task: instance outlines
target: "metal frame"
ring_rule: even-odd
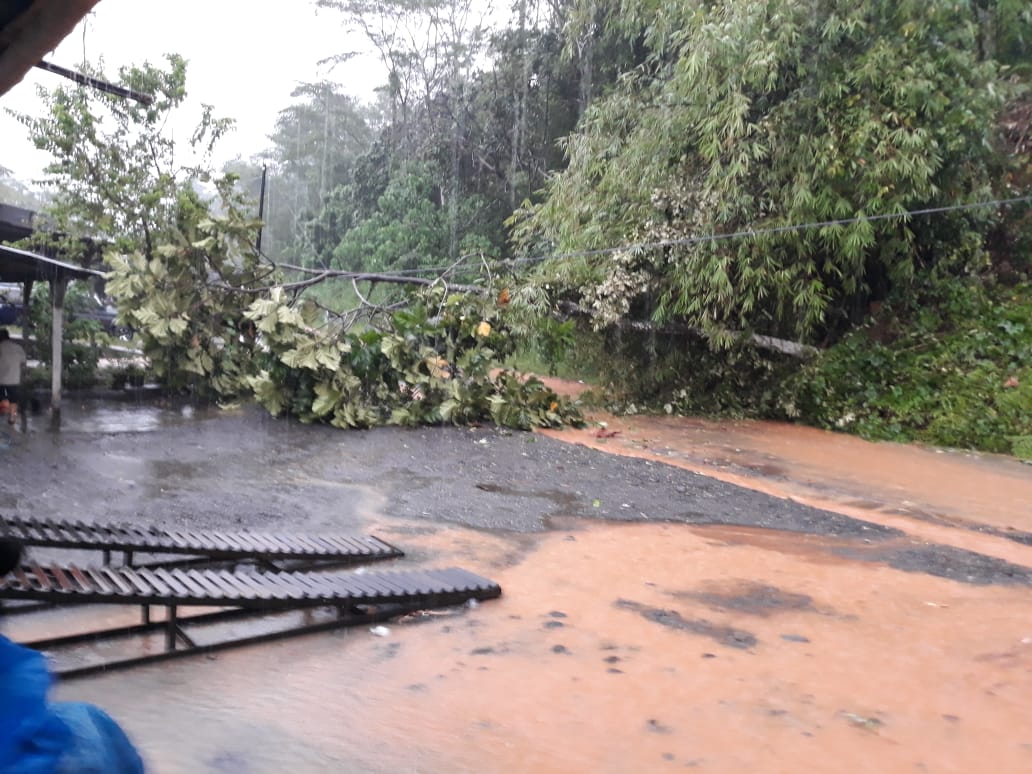
[[[186,631],[186,627],[196,627],[229,621],[262,617],[261,613],[243,609],[232,609],[183,617],[177,615],[177,605],[166,606],[166,619],[154,621],[145,613],[140,624],[78,633],[23,642],[24,646],[46,652],[53,658],[60,649],[88,643],[115,641],[163,630],[165,634],[165,650],[158,653],[99,661],[81,666],[62,667],[59,662],[54,664],[52,672],[61,679],[70,679],[155,663],[181,657],[211,653],[232,648],[265,643],[296,636],[385,621],[424,608],[417,604],[396,604],[362,609],[339,606],[323,608],[332,614],[321,622],[289,626],[259,634],[228,638],[200,644]],[[301,611],[281,610],[275,614],[282,616]]]
[[[56,667],[55,672],[66,677],[149,663],[164,659],[386,619],[416,610],[462,604],[470,599],[483,600],[499,597],[502,589],[494,582],[459,568],[357,574],[288,572],[261,574],[235,573],[210,569],[155,569],[118,567],[88,568],[27,564],[15,570],[0,582],[0,599],[25,600],[32,603],[141,606],[140,624],[79,632],[24,643],[39,650],[52,650],[88,642],[118,639],[163,630],[165,651],[71,668]],[[268,625],[272,614],[304,613],[306,618],[320,615],[319,610],[332,612],[330,619],[282,627],[274,631],[225,639],[211,643],[199,643],[185,629],[236,619],[262,619]],[[181,608],[219,608],[214,612],[180,616]],[[152,607],[165,607],[165,616],[159,621],[152,617]]]

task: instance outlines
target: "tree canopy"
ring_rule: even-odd
[[[453,292],[446,277],[422,283],[400,303],[384,305],[366,301],[349,313],[339,314],[303,294],[320,280],[292,282],[254,246],[259,225],[232,174],[214,175],[204,165],[204,155],[187,167],[176,166],[177,145],[160,130],[185,95],[186,62],[173,55],[166,69],[150,65],[119,72],[119,78],[147,88],[158,97],[148,109],[81,89],[60,88],[40,92],[49,109],[44,118],[23,118],[38,146],[51,151],[50,182],[59,191],[53,209],[56,221],[109,245],[105,257],[110,270],[106,289],[118,302],[120,322],[134,329],[145,352],[168,387],[223,401],[253,397],[274,414],[288,414],[341,427],[492,420],[500,424],[523,428],[580,421],[578,410],[539,381],[493,370],[516,343],[506,324],[507,304],[486,281],[466,292]],[[212,140],[229,125],[205,107],[191,144]],[[406,213],[404,198],[395,211]]]
[[[268,150],[212,174],[200,160],[184,166],[160,125],[185,94],[185,62],[172,56],[166,69],[144,66],[121,74],[159,97],[149,109],[70,89],[46,93],[47,117],[25,120],[39,146],[52,152],[59,228],[107,237],[117,248],[110,287],[173,385],[215,389],[223,398],[254,393],[272,410],[343,425],[437,421],[480,416],[551,423],[573,415],[547,391],[488,375],[516,346],[533,347],[548,361],[595,352],[597,369],[626,378],[642,400],[694,391],[722,409],[742,410],[752,398],[769,407],[806,358],[846,338],[874,309],[931,284],[964,280],[1022,282],[1030,271],[1032,207],[992,203],[1028,195],[1032,100],[1028,89],[1032,11],[1023,0],[732,0],[515,0],[507,24],[491,26],[470,0],[315,0],[364,36],[384,67],[384,80],[372,104],[361,104],[327,81],[300,84],[273,129]],[[208,108],[198,120],[197,158],[229,128]],[[262,249],[255,248],[258,183],[268,167]],[[778,410],[798,414],[800,401],[777,399]]]
[[[545,273],[590,311],[599,326],[629,316],[663,322],[679,320],[704,330],[714,344],[729,344],[738,330],[819,341],[841,330],[893,285],[931,267],[962,273],[985,261],[984,236],[995,215],[992,209],[948,213],[929,218],[871,219],[922,208],[992,199],[997,159],[994,147],[995,118],[1007,91],[998,63],[980,49],[980,18],[970,4],[943,0],[923,2],[842,2],[737,0],[729,3],[630,2],[609,17],[608,33],[647,51],[641,66],[623,73],[607,94],[595,101],[566,143],[569,167],[550,178],[543,201],[526,209],[516,234],[533,251],[566,253],[645,243],[656,245],[546,264]]]

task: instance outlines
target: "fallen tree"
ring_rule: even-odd
[[[683,336],[691,336],[706,340],[710,334],[701,327],[679,322],[658,323],[650,321],[619,318],[611,324],[617,329],[641,333]],[[802,343],[754,333],[746,334],[736,331],[724,331],[727,335],[748,343],[760,349],[777,352],[799,358],[808,358],[819,354],[820,350],[813,346]],[[567,315],[588,320],[593,318],[592,312],[570,301],[564,301],[559,304],[560,311]]]
[[[482,260],[477,284],[449,282],[457,266],[429,279],[275,265],[254,247],[260,222],[249,215],[250,207],[235,188],[233,175],[214,176],[203,164],[203,155],[229,127],[206,108],[191,143],[202,152],[202,162],[178,166],[175,144],[161,132],[168,115],[185,97],[185,61],[172,55],[167,70],[151,66],[123,69],[118,78],[156,96],[146,108],[105,94],[59,87],[43,95],[49,110],[43,118],[22,117],[37,146],[55,157],[46,170],[57,192],[50,216],[73,239],[84,231],[110,245],[104,260],[110,269],[106,289],[119,307],[119,323],[135,331],[143,351],[168,389],[225,402],[254,398],[272,413],[344,427],[490,421],[517,428],[580,422],[579,409],[535,379],[524,379],[505,371],[491,375],[515,346],[507,303],[494,287],[489,266]],[[334,277],[351,280],[358,303],[353,309],[336,312],[307,292]],[[388,283],[401,289],[398,296],[374,302],[366,287]],[[288,271],[311,275],[291,282]]]

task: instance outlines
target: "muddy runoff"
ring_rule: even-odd
[[[461,565],[501,583],[504,596],[479,606],[416,614],[387,624],[387,637],[363,628],[307,636],[62,683],[58,697],[98,702],[128,728],[154,772],[390,771],[643,771],[696,768],[718,771],[859,770],[1024,771],[1032,764],[1032,547],[979,529],[978,512],[945,519],[908,518],[886,497],[885,507],[863,508],[849,491],[807,492],[821,507],[801,502],[799,490],[777,496],[776,485],[794,481],[790,463],[774,477],[732,483],[649,458],[619,456],[539,434],[509,433],[491,428],[341,432],[276,420],[250,410],[228,412],[163,405],[69,405],[61,432],[5,433],[0,450],[4,479],[0,508],[5,513],[232,528],[353,530],[377,535],[407,550],[397,568]],[[62,612],[40,624],[15,616],[2,621],[7,634],[39,636],[33,627],[63,625],[78,615],[111,616],[110,612]],[[966,484],[988,501],[1001,494],[971,472]]]

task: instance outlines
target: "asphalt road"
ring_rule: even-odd
[[[161,404],[89,401],[66,404],[60,432],[48,430],[45,417],[33,417],[26,435],[6,428],[0,447],[5,482],[0,496],[0,514],[221,527],[273,529],[360,529],[371,517],[450,524],[513,535],[546,531],[568,518],[759,527],[836,539],[834,549],[841,557],[889,564],[897,569],[949,578],[967,583],[1032,585],[1032,569],[955,547],[902,541],[900,530],[768,495],[654,461],[612,455],[539,435],[489,427],[385,428],[350,432],[273,418],[255,408],[226,411]]]

